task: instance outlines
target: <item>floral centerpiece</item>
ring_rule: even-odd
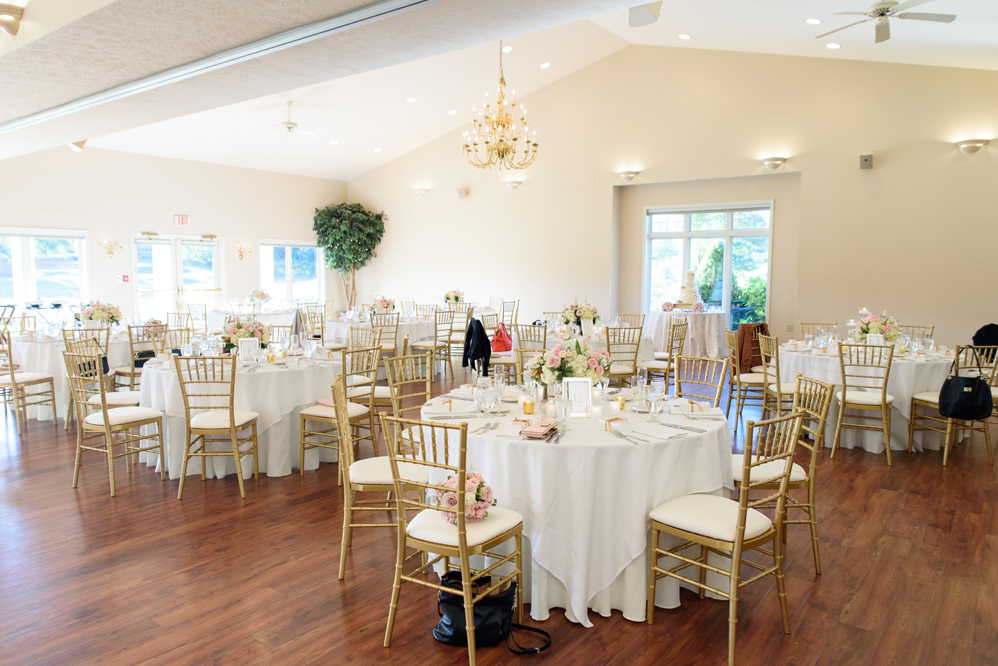
[[[667,301],[666,301],[662,303],[661,308],[664,312],[669,312],[673,311],[674,307],[674,303]]]
[[[459,290],[454,289],[445,293],[444,298],[445,303],[451,303],[449,302],[458,303],[463,302],[464,297],[464,293]]]
[[[111,324],[116,324],[120,323],[121,315],[120,309],[116,306],[109,304],[103,304],[98,301],[92,301],[82,308],[79,314],[80,321],[105,321]]]
[[[465,521],[480,521],[488,515],[488,508],[496,504],[491,487],[486,484],[482,476],[476,473],[470,473],[466,475],[465,494]],[[445,507],[456,509],[459,501],[457,493],[458,476],[451,475],[444,483],[438,485],[436,492],[438,504]],[[443,512],[447,521],[453,524],[457,522],[457,513]]]
[[[691,311],[695,313],[702,313],[705,311],[705,307],[703,301],[698,301],[691,306]]]
[[[151,326],[159,328],[164,328],[166,327],[162,321],[156,318],[149,318],[145,323],[146,326]]]
[[[577,298],[569,305],[565,306],[562,312],[563,323],[581,325],[582,320],[590,320],[595,324],[599,316],[597,308],[585,300],[580,304]]]
[[[887,310],[884,310],[882,316],[870,314],[859,322],[856,331],[857,337],[873,334],[883,334],[885,341],[892,342],[897,340],[899,332],[899,326],[896,319],[888,315]]]
[[[270,331],[269,327],[255,319],[242,320],[238,317],[226,325],[222,336],[223,348],[224,352],[228,353],[237,348],[239,344],[239,339],[252,338],[257,338],[262,347],[270,343]]]
[[[374,305],[376,309],[382,312],[389,312],[395,310],[395,303],[393,299],[389,299],[384,297],[380,297],[375,301]]]
[[[262,290],[259,289],[252,291],[249,297],[249,301],[254,304],[262,304],[267,302],[271,300],[271,296],[266,292]]]
[[[595,349],[589,342],[589,338],[569,338],[559,337],[558,343],[550,350],[537,352],[526,364],[525,368],[533,379],[546,386],[554,384],[566,377],[588,377],[598,382],[608,374],[611,361],[608,353],[604,348]]]

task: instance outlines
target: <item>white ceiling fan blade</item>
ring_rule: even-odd
[[[868,16],[868,12],[837,12],[832,15],[849,15]]]
[[[881,43],[890,40],[890,34],[889,21],[886,17],[882,17],[876,22],[875,43]]]
[[[908,9],[932,1],[930,0],[909,0],[906,2],[904,2],[894,7],[892,13],[896,15],[898,13],[903,12]]]
[[[827,36],[854,26],[873,20],[868,18],[836,29],[817,36],[816,39],[820,39]]]
[[[896,18],[949,23],[953,22],[957,16],[949,14],[925,13],[917,13],[907,12],[905,13],[895,15]]]

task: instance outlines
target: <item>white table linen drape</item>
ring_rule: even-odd
[[[668,351],[668,331],[671,319],[677,316],[685,317],[689,324],[683,351],[684,355],[717,358],[726,356],[726,341],[725,334],[728,314],[724,312],[710,312],[698,313],[677,311],[667,312],[660,310],[651,310],[645,322],[645,333],[651,337],[656,352]]]

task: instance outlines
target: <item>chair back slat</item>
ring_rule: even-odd
[[[385,359],[386,375],[391,394],[393,415],[405,417],[407,412],[418,412],[426,402],[430,401],[432,382],[434,373],[432,352],[421,355],[400,356]]]
[[[848,400],[848,391],[872,391],[882,393],[882,403],[886,404],[886,393],[894,349],[892,345],[839,344],[840,367],[844,399]]]
[[[503,300],[500,312],[502,322],[510,333],[514,327],[518,322],[518,315],[519,300]]]
[[[804,376],[798,373],[792,409],[802,411],[801,438],[799,444],[804,447],[810,452],[809,471],[809,477],[813,478],[819,456],[824,446],[824,437],[828,413],[833,394],[834,385]]]
[[[934,325],[913,325],[899,324],[898,329],[900,333],[908,335],[913,340],[921,340],[925,338],[932,338],[934,333]]]
[[[817,336],[820,329],[826,332],[834,333],[838,326],[837,322],[799,322],[801,339],[805,339],[808,335]]]
[[[642,328],[645,320],[645,314],[618,314],[617,317],[622,326]]]
[[[369,349],[377,346],[380,350],[382,331],[379,329],[363,326],[350,327],[349,349]]]
[[[547,345],[547,323],[543,324],[515,324],[516,341],[518,348],[546,349]]]
[[[748,421],[742,464],[741,481],[739,488],[739,512],[736,532],[738,540],[743,539],[747,509],[764,507],[776,502],[775,521],[778,535],[783,523],[787,487],[792,469],[793,458],[800,436],[804,412],[800,410],[795,410],[783,416],[758,422]],[[752,469],[778,461],[783,463],[781,471],[775,474],[757,474],[756,479],[752,481]],[[750,497],[750,490],[779,483],[778,491],[766,497]],[[779,469],[779,464],[771,466]]]
[[[728,358],[716,359],[707,357],[677,356],[675,360],[676,370],[675,379],[676,397],[691,398],[706,398],[712,400],[713,407],[718,407],[726,375],[728,363]],[[692,389],[699,386],[714,388],[714,396],[704,394]]]
[[[184,403],[186,420],[188,421],[197,413],[214,410],[229,410],[230,424],[234,429],[234,408],[236,365],[236,357],[231,355],[214,357],[195,357],[175,356],[174,361]]]
[[[97,350],[97,342],[92,338],[85,338],[71,343],[82,350],[63,352],[73,405],[77,418],[78,427],[82,427],[84,420],[94,411],[102,411],[105,415],[104,423],[109,424],[107,416],[106,380],[100,353],[88,352],[82,349]],[[99,403],[95,404],[91,401],[94,396],[99,396]]]

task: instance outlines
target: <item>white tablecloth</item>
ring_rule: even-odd
[[[727,327],[728,314],[724,312],[713,312],[695,313],[691,312],[652,310],[646,319],[645,332],[651,337],[656,352],[666,351],[668,346],[668,331],[670,320],[675,316],[685,316],[689,324],[683,353],[692,356],[719,358],[726,356],[726,344],[725,331]]]
[[[568,618],[589,627],[588,607],[606,617],[616,608],[632,621],[644,621],[646,614],[649,524],[648,513],[657,505],[685,494],[713,492],[732,487],[731,441],[726,422],[697,421],[708,432],[639,446],[610,435],[599,420],[571,419],[568,432],[559,445],[500,437],[503,426],[485,436],[469,434],[487,420],[473,417],[469,421],[468,468],[481,473],[493,489],[500,505],[521,513],[524,521],[524,598],[531,603],[531,618],[546,620],[552,607],[564,607]],[[655,605],[671,609],[679,605],[678,582],[664,579],[659,582]],[[680,431],[647,422],[629,412],[624,415],[636,417],[635,429],[668,438]],[[522,413],[514,407],[501,421],[504,425]],[[680,416],[664,416],[670,422],[691,424]]]
[[[887,393],[894,397],[891,414],[891,450],[907,450],[911,400],[914,394],[926,391],[939,391],[951,368],[952,360],[943,358],[920,362],[902,359],[893,360],[888,380]],[[779,354],[781,382],[794,382],[798,373],[807,377],[834,384],[837,392],[841,390],[842,379],[840,362],[837,354],[814,354],[807,352],[797,352],[781,349]],[[840,448],[854,448],[858,446],[872,453],[883,453],[885,449],[882,432],[843,428],[840,438]],[[913,450],[939,450],[943,444],[943,436],[932,431],[915,432]],[[833,397],[827,420],[825,443],[827,447],[833,446],[835,429],[839,408],[838,400]]]
[[[434,334],[435,324],[433,318],[399,321],[396,344],[400,344],[404,337],[408,334],[410,347],[413,342],[431,338]],[[343,320],[327,321],[325,331],[325,338],[327,342],[349,343],[350,328],[370,328],[370,322],[364,322]],[[382,340],[383,344],[389,340]]]
[[[654,356],[653,351],[654,347],[652,339],[646,334],[642,334],[638,349],[637,362],[642,363],[653,360]],[[606,349],[606,338],[598,335],[590,339],[590,344],[596,349]],[[549,331],[548,336],[547,349],[554,347],[557,343],[557,334]],[[513,350],[517,349],[519,345],[518,337],[516,332],[512,330],[511,334],[513,341]],[[527,347],[533,347],[537,345],[528,343]],[[512,352],[504,354],[512,356]]]
[[[53,375],[57,409],[60,416],[65,416],[70,399],[70,387],[63,355],[66,348],[62,339],[47,341],[19,339],[15,338],[12,343],[13,359],[21,365],[21,371],[47,373]],[[116,341],[112,340],[107,351],[109,365],[112,367],[128,365],[130,353],[128,339]],[[44,420],[52,417],[50,408],[46,406],[28,408],[29,417]]]
[[[331,385],[340,368],[340,363],[328,362],[303,368],[287,368],[265,364],[252,373],[241,368],[237,373],[235,391],[235,409],[250,410],[258,413],[258,451],[260,472],[274,477],[287,475],[300,467],[300,412],[320,398],[331,398]],[[182,469],[185,431],[184,404],[177,375],[172,365],[147,364],[144,369],[140,400],[142,406],[160,410],[167,416],[164,420],[167,470],[171,479],[179,478]],[[236,470],[232,457],[216,457],[209,460],[207,474],[211,478],[222,477]],[[306,453],[305,469],[316,469],[320,461],[336,461],[335,450],[317,449]],[[252,475],[252,458],[248,457],[242,460],[243,476]],[[144,452],[140,459],[150,465],[158,464],[158,455]],[[188,475],[200,474],[200,460],[192,460],[188,466]]]
[[[293,325],[296,308],[280,310],[257,312],[253,312],[249,309],[234,311],[230,309],[215,309],[208,312],[207,319],[207,331],[221,329],[224,325],[226,317],[234,315],[243,319],[254,317],[263,324],[272,325],[282,325],[286,326]]]

